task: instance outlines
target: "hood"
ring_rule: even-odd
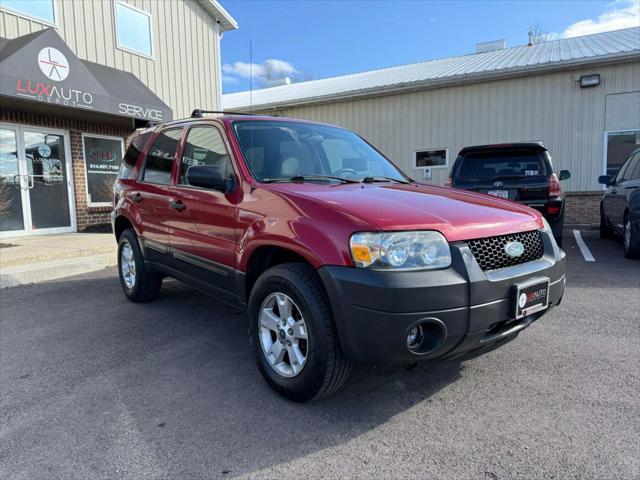
[[[540,229],[543,225],[540,214],[536,211],[523,205],[481,194],[454,189],[417,184],[338,184],[332,185],[312,183],[269,184],[269,189],[295,201],[295,197],[304,197],[307,201],[321,202],[334,211],[341,212],[369,224],[372,231],[423,230],[438,230],[450,242],[473,239]]]

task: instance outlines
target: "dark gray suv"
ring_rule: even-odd
[[[640,147],[632,153],[614,177],[607,175],[599,176],[599,183],[606,185],[606,189],[602,197],[600,212],[600,237],[607,238],[622,233],[624,241],[624,254],[629,258],[640,258]]]

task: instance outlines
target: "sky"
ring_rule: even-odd
[[[285,1],[255,0],[222,0],[224,7],[239,23],[239,30],[225,32],[222,42],[223,93],[248,90],[251,72],[253,89],[264,86],[269,71],[281,72],[295,81],[324,78],[446,57],[473,53],[477,42],[505,39],[508,47],[527,44],[529,27],[536,24],[552,38],[572,37],[640,25],[640,0],[580,1],[576,0],[442,1],[325,0],[321,1],[293,0]]]

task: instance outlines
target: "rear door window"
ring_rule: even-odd
[[[126,152],[117,177],[121,179],[126,179],[130,178],[132,171],[136,164],[138,158],[152,132],[148,131],[139,134],[132,140]]]
[[[457,179],[468,181],[483,181],[506,180],[529,179],[547,177],[548,173],[543,152],[532,150],[510,150],[508,151],[492,151],[470,152],[458,159],[457,171],[455,175]]]
[[[176,152],[183,130],[182,128],[176,128],[162,131],[155,140],[149,149],[145,162],[145,166],[142,177],[142,181],[162,185],[169,185],[171,182],[171,174]]]

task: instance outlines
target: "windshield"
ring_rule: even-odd
[[[456,178],[463,180],[481,180],[514,179],[538,177],[547,177],[546,165],[542,151],[530,150],[523,150],[471,152],[459,157]]]
[[[338,181],[342,179],[360,181],[393,181],[407,182],[407,178],[383,156],[357,135],[347,130],[329,126],[285,121],[257,120],[235,121],[233,127],[244,157],[253,176],[260,182],[281,181]]]

